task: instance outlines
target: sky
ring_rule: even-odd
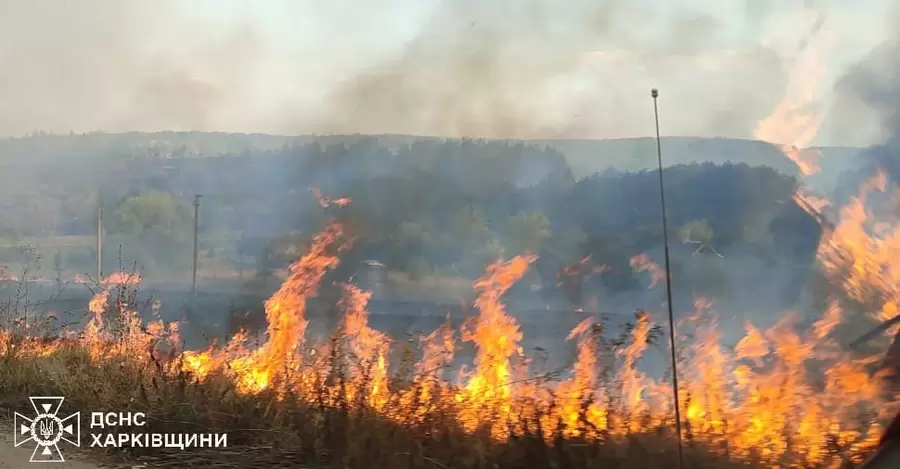
[[[814,144],[866,144],[883,137],[877,117],[863,106],[854,106],[852,119],[829,119],[836,102],[834,82],[889,37],[892,0],[783,0],[341,0],[132,0],[30,1],[0,0],[0,135],[19,136],[38,130],[55,132],[188,130],[293,134],[326,133],[386,133],[509,138],[611,138],[649,135],[653,129],[649,88],[659,87],[662,132],[667,135],[757,138],[757,126],[789,93],[825,117]]]

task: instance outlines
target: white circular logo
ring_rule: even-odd
[[[58,444],[63,436],[62,421],[56,415],[45,413],[39,415],[31,422],[31,432],[37,445],[43,447],[52,447]]]

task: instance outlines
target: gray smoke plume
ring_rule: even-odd
[[[661,8],[642,2],[579,0],[562,3],[548,0],[443,1],[417,37],[395,58],[346,81],[330,96],[325,120],[334,132],[392,133],[403,132],[440,135],[520,138],[537,137],[578,137],[634,133],[649,116],[647,107],[634,104],[646,99],[650,86],[661,86],[667,106],[680,116],[669,123],[668,134],[705,133],[727,136],[749,136],[758,119],[766,114],[779,99],[785,76],[778,55],[766,48],[723,51],[725,27],[719,20],[698,10]],[[708,48],[715,43],[718,54]]]
[[[780,57],[773,50],[734,39],[736,27],[705,11],[711,0],[680,4],[643,0],[572,0],[424,1],[393,0],[372,4],[359,0],[336,0],[328,5],[273,1],[243,5],[248,14],[218,22],[213,2],[83,0],[78,2],[0,0],[0,135],[20,135],[33,131],[211,130],[288,133],[409,133],[454,136],[550,137],[585,136],[598,137],[646,135],[651,116],[648,88],[659,87],[672,119],[667,119],[666,134],[750,137],[757,120],[766,115],[780,99],[785,79]],[[752,36],[773,14],[770,3],[748,2],[744,36]]]
[[[148,2],[122,2],[111,0],[90,0],[75,2],[39,0],[32,1],[0,0],[0,135],[18,136],[35,130],[69,131],[186,130],[216,130],[234,123],[239,110],[233,108],[236,96],[249,93],[257,62],[263,58],[265,49],[252,29],[241,28],[208,34],[201,26],[181,21],[175,11],[178,2],[168,0]]]
[[[875,167],[883,168],[896,181],[900,181],[900,9],[896,9],[889,19],[890,26],[885,29],[891,32],[891,36],[877,46],[861,60],[854,65],[841,77],[836,86],[836,101],[835,108],[831,113],[836,123],[836,128],[848,134],[858,133],[878,135],[879,139],[883,144],[866,152],[862,171],[870,174]],[[859,178],[855,178],[852,182],[856,183]]]

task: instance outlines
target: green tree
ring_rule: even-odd
[[[682,228],[681,233],[683,241],[691,241],[708,245],[712,243],[714,237],[714,233],[708,222],[705,220],[696,220],[686,223]]]
[[[432,269],[426,254],[427,250],[433,243],[431,231],[424,227],[422,223],[405,221],[398,224],[390,240],[393,246],[389,251],[389,263],[403,266],[411,278],[418,278],[428,273]]]
[[[523,211],[509,218],[507,222],[507,228],[508,246],[512,254],[520,254],[527,251],[533,253],[539,253],[546,241],[550,239],[552,235],[549,221],[545,215],[537,212]]]
[[[577,246],[583,244],[587,239],[586,233],[578,227],[570,227],[558,235],[553,237],[556,240],[566,246]]]
[[[159,191],[154,191],[147,194],[129,197],[120,203],[112,213],[105,227],[112,233],[140,236],[152,233],[175,237],[182,237],[186,234],[190,235],[192,229],[193,215],[190,204],[179,201],[170,194]]]
[[[630,263],[631,256],[636,254],[633,247],[624,236],[609,233],[595,234],[588,237],[584,244],[584,252],[591,255],[591,264],[604,266],[609,270],[598,278],[602,283],[614,291],[623,291],[636,287],[638,283],[633,273]]]
[[[166,192],[153,191],[146,194],[128,197],[115,208],[105,222],[105,228],[112,235],[120,237],[126,249],[126,253],[133,254],[141,264],[176,266],[183,267],[191,260],[193,221],[193,210],[190,204],[181,201]]]
[[[697,220],[688,223],[683,226],[681,232],[681,237],[683,242],[691,244],[695,246],[694,254],[707,253],[711,253],[721,258],[721,254],[712,246],[715,238],[714,231],[706,220]]]
[[[460,274],[467,276],[476,275],[483,270],[485,263],[494,260],[485,257],[488,253],[487,247],[493,236],[482,208],[476,205],[468,205],[452,212],[451,223],[448,230],[441,236],[435,250],[444,254],[440,257],[444,264],[458,264],[457,268]]]
[[[490,235],[487,220],[483,211],[479,206],[468,205],[454,212],[452,219],[451,234],[463,251],[471,251],[481,246],[489,239]]]
[[[432,242],[432,235],[430,231],[425,228],[422,224],[410,221],[405,221],[398,224],[394,237],[394,241],[400,246],[406,248],[423,248]]]

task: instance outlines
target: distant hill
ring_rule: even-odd
[[[375,137],[385,146],[395,148],[420,140],[443,140],[439,138],[408,135],[317,135],[293,136],[212,132],[170,132],[149,133],[134,132],[113,134],[100,132],[68,135],[37,134],[28,137],[0,139],[0,166],[6,169],[26,167],[39,163],[52,163],[56,168],[65,167],[84,170],[94,163],[117,157],[134,157],[149,153],[189,157],[210,157],[244,152],[276,149],[288,145],[317,141],[323,144],[351,144],[363,138]],[[553,147],[564,154],[576,178],[581,179],[610,168],[624,172],[656,167],[656,147],[654,138],[624,138],[597,140],[529,140],[524,143]],[[699,161],[744,163],[754,166],[767,166],[789,175],[799,175],[798,168],[773,145],[762,141],[718,138],[683,137],[664,137],[662,143],[664,164],[668,166]],[[840,174],[855,167],[862,149],[851,147],[818,148],[823,155],[821,172],[807,181],[819,190],[831,192]]]

